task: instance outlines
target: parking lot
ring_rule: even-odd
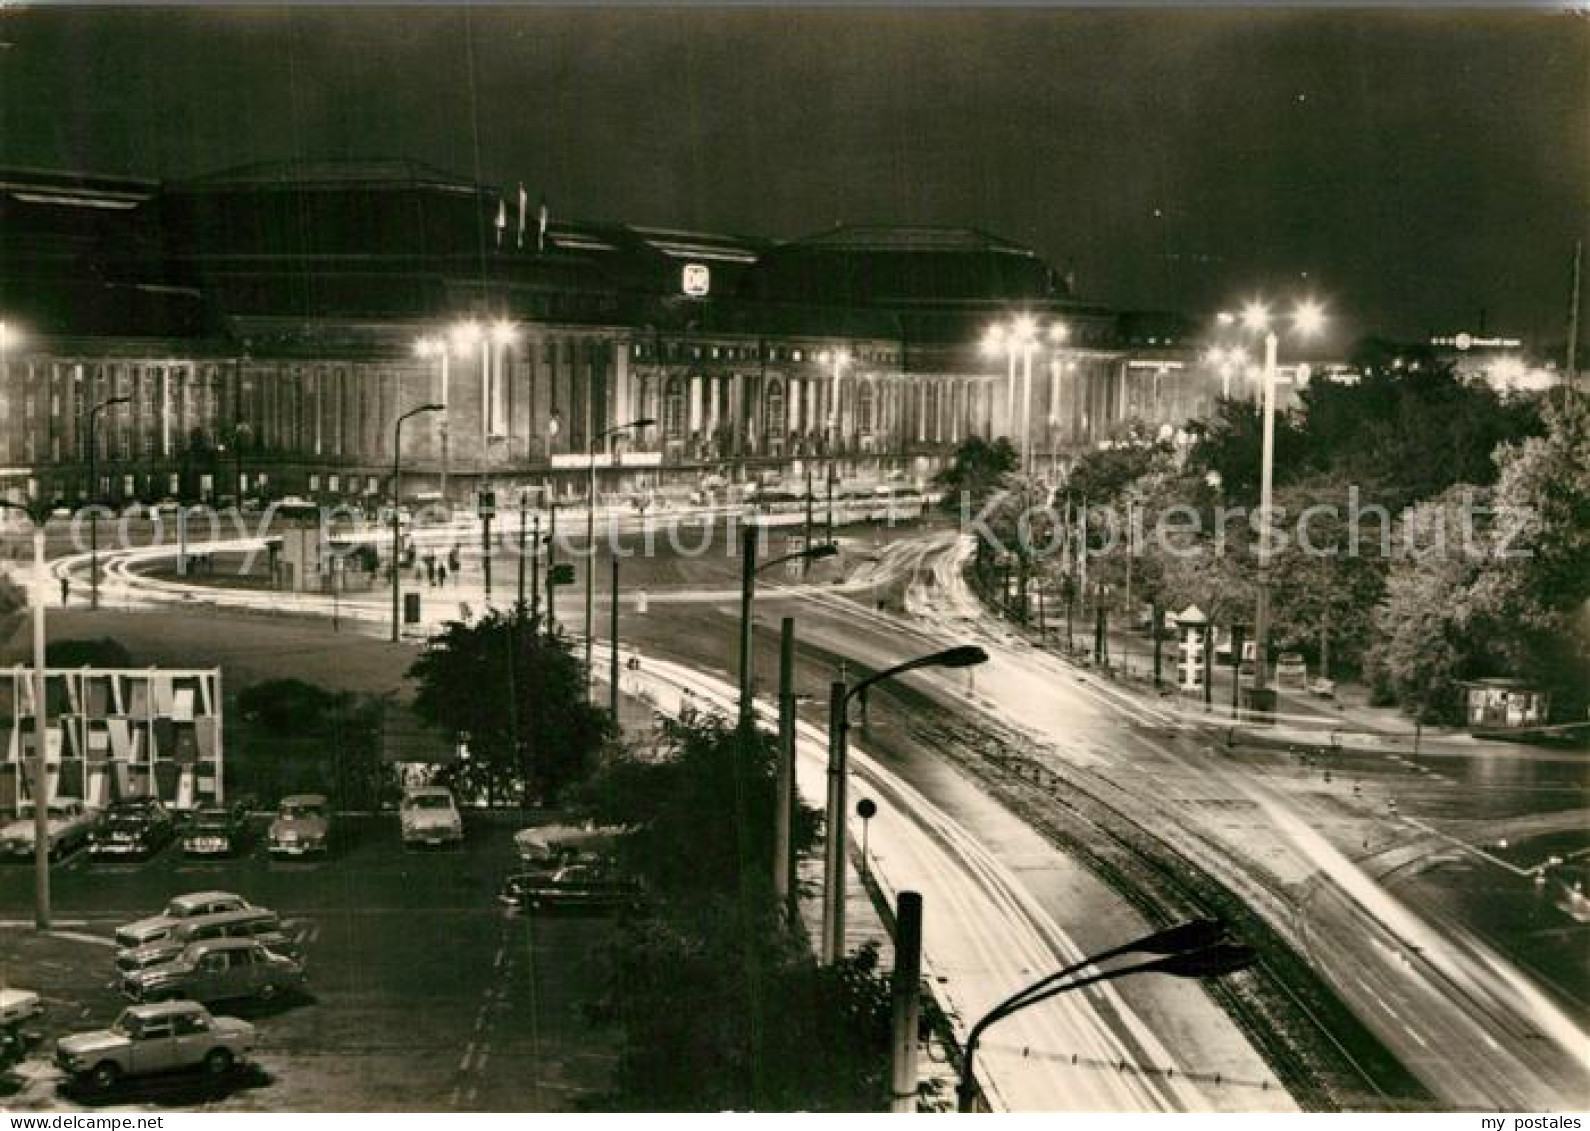
[[[242,854],[228,860],[189,860],[173,845],[143,863],[99,863],[80,852],[54,870],[55,934],[39,937],[32,928],[32,867],[22,864],[0,866],[0,960],[5,984],[38,991],[45,999],[45,1016],[34,1026],[46,1039],[12,1081],[0,1085],[0,1103],[13,1110],[68,1106],[209,1107],[225,1110],[570,1110],[603,1085],[613,1054],[612,1033],[588,1025],[581,1008],[600,994],[599,952],[610,923],[600,917],[507,915],[496,902],[498,884],[514,865],[512,833],[528,822],[506,814],[469,814],[462,848],[411,852],[400,846],[396,816],[339,819],[327,859],[281,861],[268,858],[260,822]],[[215,1009],[256,1023],[260,1048],[252,1064],[218,1083],[192,1076],[126,1082],[107,1095],[87,1095],[65,1085],[49,1060],[55,1036],[108,1024],[125,1005],[113,985],[113,930],[122,923],[155,913],[175,894],[210,889],[229,890],[276,911],[301,940],[308,967],[308,994],[263,1006],[240,1003]]]

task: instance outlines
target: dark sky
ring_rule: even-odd
[[[400,9],[10,11],[0,23],[0,162],[174,177],[246,161],[291,156],[410,156],[548,198],[553,214],[795,237],[841,221],[971,224],[1029,242],[1059,266],[1074,266],[1084,295],[1120,305],[1208,310],[1256,291],[1312,288],[1329,301],[1342,334],[1374,329],[1411,336],[1478,325],[1546,342],[1562,340],[1573,239],[1586,235],[1590,196],[1590,18],[1553,12],[904,11]]]

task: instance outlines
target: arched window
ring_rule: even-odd
[[[771,440],[781,439],[784,435],[786,423],[785,410],[785,399],[783,383],[776,379],[770,379],[765,387],[764,400],[764,433]]]
[[[856,427],[858,434],[870,434],[874,429],[874,420],[876,400],[876,389],[871,381],[864,381],[859,384],[856,408]]]
[[[668,378],[665,386],[662,417],[664,437],[671,440],[683,439],[686,422],[686,405],[684,384],[678,376]]]

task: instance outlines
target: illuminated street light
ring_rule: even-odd
[[[505,346],[513,343],[518,337],[517,329],[512,323],[505,320],[499,320],[493,325],[491,333],[493,344],[500,346]]]
[[[1056,321],[1049,327],[1049,337],[1052,342],[1057,343],[1062,343],[1068,340],[1069,336],[1069,327],[1064,321]]]
[[[1161,931],[1147,937],[1088,958],[1049,975],[1004,1000],[972,1026],[965,1043],[958,1094],[958,1110],[964,1113],[974,1111],[977,1092],[975,1080],[975,1056],[980,1037],[990,1026],[1018,1012],[1056,996],[1094,984],[1136,974],[1157,973],[1176,977],[1198,979],[1220,977],[1246,969],[1256,963],[1258,955],[1247,945],[1226,940],[1224,926],[1217,921],[1197,920]],[[1158,956],[1148,961],[1100,971],[1081,977],[1072,977],[1107,961],[1127,954],[1149,954]]]
[[[1268,655],[1271,593],[1270,564],[1271,557],[1276,397],[1275,391],[1279,334],[1271,327],[1269,307],[1256,298],[1245,305],[1242,318],[1243,326],[1250,331],[1263,334],[1264,358],[1261,372],[1262,390],[1262,423],[1260,521],[1257,560],[1259,573],[1254,630],[1255,652],[1253,702],[1255,709],[1262,712],[1269,710]],[[1292,330],[1301,337],[1312,337],[1322,330],[1326,318],[1323,308],[1315,299],[1305,299],[1296,304],[1289,319]]]
[[[845,881],[848,756],[848,708],[850,701],[873,686],[908,672],[925,668],[961,669],[981,664],[990,658],[981,646],[963,645],[922,656],[879,672],[850,687],[843,681],[832,682],[830,690],[830,705],[824,889],[821,954],[824,964],[832,964],[842,956],[844,950],[846,889]]]
[[[1304,337],[1313,337],[1322,332],[1325,321],[1325,314],[1322,305],[1314,299],[1307,299],[1298,303],[1293,312],[1291,320],[1294,331]]]

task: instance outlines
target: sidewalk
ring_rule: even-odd
[[[1066,654],[1064,621],[1049,624],[1043,641],[1034,627],[1023,627],[1006,617],[1002,621],[1032,643],[1070,661],[1080,669],[1107,676],[1116,685],[1171,708],[1202,717],[1210,724],[1265,728],[1306,740],[1310,738],[1338,745],[1359,737],[1378,749],[1441,750],[1453,753],[1538,754],[1539,747],[1501,740],[1477,738],[1462,728],[1430,724],[1420,728],[1397,708],[1370,705],[1368,688],[1356,683],[1337,682],[1331,699],[1315,695],[1301,689],[1276,687],[1276,710],[1272,721],[1260,720],[1232,706],[1234,668],[1215,660],[1207,706],[1204,691],[1183,691],[1176,686],[1177,641],[1162,640],[1161,688],[1153,688],[1153,642],[1147,634],[1127,633],[1112,628],[1108,633],[1109,668],[1101,669],[1087,658],[1093,643],[1091,611],[1085,629],[1081,613],[1072,622],[1076,651]]]

